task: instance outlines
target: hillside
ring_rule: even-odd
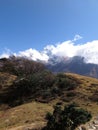
[[[38,101],[34,101],[34,99],[30,100],[30,101],[28,104],[27,102],[22,105],[17,106],[13,108],[6,106],[8,105],[2,104],[1,103],[1,108],[2,110],[0,112],[0,130],[2,130],[6,128],[6,127],[10,129],[14,127],[21,126],[21,130],[24,128],[26,128],[32,126],[32,124],[35,124],[34,127],[40,127],[43,122],[45,122],[45,116],[48,111],[52,111],[53,110],[52,106],[56,104],[57,102],[61,102],[64,104],[68,104],[71,102],[75,102],[81,106],[82,107],[92,112],[93,115],[96,115],[98,112],[98,96],[96,97],[95,93],[96,93],[98,85],[98,80],[91,78],[82,76],[75,74],[66,74],[68,77],[73,78],[82,83],[80,84],[79,84],[77,89],[69,91],[65,91],[64,94],[59,96],[52,100],[47,103],[42,103]],[[39,124],[39,125],[36,124],[40,123]],[[94,96],[95,94],[95,98]],[[13,79],[12,80],[13,82]]]
[[[39,130],[44,124],[45,126],[46,119],[45,121],[45,116],[48,111],[52,112],[53,108],[54,105],[59,102],[65,105],[73,102],[77,104],[91,112],[94,117],[98,114],[98,80],[94,78],[84,76],[76,74],[68,73],[62,73],[54,74],[51,72],[45,69],[41,64],[33,62],[30,61],[29,69],[27,65],[24,68],[23,64],[24,62],[21,62],[21,69],[19,68],[20,64],[17,64],[17,69],[19,73],[16,73],[16,66],[15,61],[17,60],[14,60],[14,65],[11,63],[13,63],[11,58],[11,61],[8,67],[6,61],[5,67],[7,66],[9,69],[5,70],[1,69],[3,70],[0,72],[0,121],[0,130],[4,130],[7,128],[14,130],[15,130],[15,127],[18,127],[17,130],[21,130],[28,127],[36,128],[36,126]],[[25,63],[28,63],[29,63],[29,61],[25,59]],[[10,64],[12,65],[13,69],[10,68]],[[30,71],[31,69],[32,67],[32,71]]]

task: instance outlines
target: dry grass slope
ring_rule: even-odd
[[[62,101],[64,105],[72,102],[76,102],[78,104],[82,107],[90,111],[91,111],[94,116],[98,114],[98,101],[92,99],[96,97],[93,97],[96,92],[97,94],[98,86],[98,80],[93,78],[88,77],[75,74],[67,73],[66,74],[66,75],[75,80],[78,80],[79,84],[77,88],[75,90],[68,92],[63,95],[63,97],[59,97],[59,96],[55,99],[48,103],[43,103],[37,102],[32,100],[32,102],[21,105],[13,108],[1,110],[0,113],[0,130],[7,130],[5,129],[12,130],[10,129],[15,130],[15,127],[17,127],[17,130],[22,130],[28,126],[32,126],[34,128],[38,127],[42,125],[42,126],[44,125],[43,122],[45,122],[45,116],[48,111],[51,111],[52,113],[53,108],[51,107],[57,103],[57,102]],[[11,75],[7,73],[0,73],[0,84],[1,88],[0,89],[0,93],[3,93],[6,89],[6,87],[9,87],[17,77],[13,75]],[[0,107],[5,107],[4,104]],[[96,98],[98,98],[97,96]],[[1,80],[2,79],[4,80]]]
[[[43,122],[45,122],[45,118],[44,120],[46,114],[48,111],[52,111],[52,107],[51,104],[45,104],[36,102],[33,102],[26,104],[13,108],[3,111],[0,112],[0,130],[5,130],[7,128],[12,129],[10,128],[21,126],[25,126],[25,127],[31,124],[36,124],[40,123],[39,124]],[[36,128],[36,125],[35,126]]]
[[[75,99],[74,101],[76,102],[82,107],[92,112],[92,114],[96,115],[97,113],[98,115],[98,94],[96,97],[96,100],[93,100],[93,98],[95,98],[94,96],[98,89],[98,79],[93,78],[80,75],[77,74],[67,73],[67,75],[75,78],[81,82],[81,85],[80,83],[76,90],[77,91],[75,92],[80,94]]]

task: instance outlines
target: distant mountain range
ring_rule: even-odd
[[[82,75],[88,76],[96,78],[98,78],[98,64],[86,63],[83,57],[76,56],[71,58],[65,57],[67,58],[63,57],[59,57],[55,56],[51,58],[50,58],[47,64],[46,65],[47,68],[53,72],[67,72],[76,73]]]
[[[55,73],[62,72],[67,72],[74,73],[86,76],[95,77],[93,78],[98,78],[98,64],[88,63],[85,62],[85,58],[84,57],[76,56],[69,58],[71,57],[63,57],[52,55],[48,56],[50,57],[48,61],[49,62],[40,61],[42,60],[37,60],[36,62],[40,63],[40,62],[46,66],[46,68]],[[5,58],[1,58],[3,59],[0,59],[0,68],[2,71],[2,65],[3,67],[4,63],[8,63],[6,62],[10,61]],[[14,60],[12,57],[11,59],[13,62],[14,63],[16,62],[18,64],[19,64],[16,68],[19,66],[21,66],[22,63],[23,65],[21,58],[19,60],[19,58],[14,62]]]

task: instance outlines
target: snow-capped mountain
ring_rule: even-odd
[[[46,67],[50,70],[54,72],[68,72],[75,73],[79,74],[93,77],[98,78],[98,64],[96,64],[86,63],[84,57],[75,56],[71,58],[58,57],[54,56],[56,57],[53,57],[49,59],[47,65],[46,63]]]

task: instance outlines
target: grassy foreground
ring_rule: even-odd
[[[88,77],[75,74],[67,73],[66,75],[70,77],[70,78],[74,78],[80,82],[80,83],[76,89],[72,91],[68,92],[68,91],[63,94],[63,96],[59,96],[55,99],[51,101],[48,103],[43,103],[37,102],[32,99],[32,101],[28,103],[23,104],[19,106],[7,109],[9,108],[4,104],[1,105],[0,108],[5,108],[0,110],[0,130],[7,130],[5,129],[12,130],[22,130],[24,128],[18,126],[25,126],[23,127],[29,126],[32,124],[34,124],[33,128],[37,128],[42,126],[45,125],[43,122],[46,122],[45,117],[46,113],[48,112],[52,112],[53,110],[53,106],[58,102],[63,102],[64,105],[69,103],[74,102],[78,104],[83,108],[88,109],[86,110],[91,111],[92,115],[95,116],[98,114],[98,98],[97,94],[98,84],[98,80],[93,78]],[[2,93],[4,92],[6,87],[10,86],[12,83],[16,78],[16,76],[12,75],[9,76],[8,74],[4,73],[0,73],[0,77],[5,77],[5,79],[3,85],[0,90],[1,90],[0,93]],[[19,127],[16,129],[15,128],[15,127]]]

